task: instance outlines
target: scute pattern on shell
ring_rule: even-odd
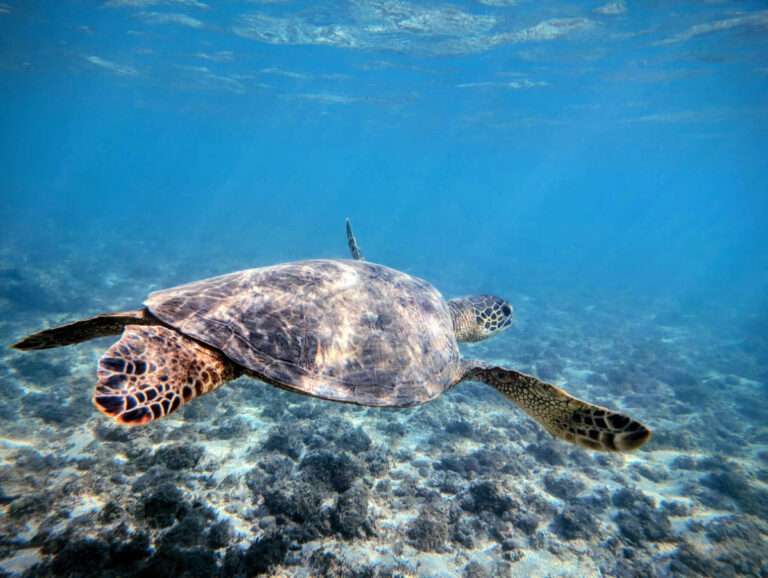
[[[222,351],[227,357],[246,368],[256,377],[283,387],[323,398],[366,405],[403,407],[424,403],[436,397],[455,382],[459,371],[459,352],[447,304],[439,292],[425,281],[380,265],[352,260],[312,260],[242,271],[154,293],[144,303],[156,317],[185,334]]]

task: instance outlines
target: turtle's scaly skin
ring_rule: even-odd
[[[127,325],[122,338],[99,359],[98,380],[94,394],[94,401],[99,409],[120,423],[128,425],[140,425],[169,414],[194,398],[208,393],[241,374],[242,370],[228,360],[219,352],[203,346],[175,331],[162,326],[147,326]]]
[[[455,333],[459,342],[475,342],[483,340],[502,331],[510,326],[513,320],[512,306],[503,299],[489,295],[473,295],[449,300],[447,303],[452,315]]]
[[[457,382],[460,374],[459,350],[448,306],[440,293],[428,282],[383,266],[362,261],[311,260],[242,271],[150,294],[144,304],[155,317],[182,333],[216,349],[260,379],[288,389],[327,399],[364,405],[406,407],[430,401]]]
[[[623,414],[575,398],[563,390],[529,375],[501,367],[494,367],[475,361],[464,362],[466,367],[463,380],[483,382],[495,388],[546,428],[552,435],[581,446],[602,451],[624,451],[638,448],[650,439],[651,433],[644,425]]]

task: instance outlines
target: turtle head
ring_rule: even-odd
[[[457,341],[462,342],[476,342],[492,337],[510,326],[513,320],[513,309],[510,303],[501,298],[488,295],[472,295],[450,300],[448,304],[450,310]]]

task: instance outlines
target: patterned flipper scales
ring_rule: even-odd
[[[100,359],[98,365],[99,381],[95,387],[94,401],[98,408],[121,424],[130,425],[141,425],[170,414],[189,401],[214,390],[241,373],[238,367],[229,361],[219,352],[203,346],[175,331],[159,325],[149,326],[127,325],[120,340],[111,347]]]
[[[547,429],[552,435],[581,446],[600,451],[623,451],[639,448],[651,438],[651,432],[647,427],[629,417],[617,412],[579,400],[557,387],[525,374],[500,367],[488,366],[479,362],[465,362],[464,380],[480,381],[495,388]]]

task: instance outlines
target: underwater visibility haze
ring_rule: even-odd
[[[768,12],[760,1],[577,2],[512,0],[206,1],[190,0],[16,1],[0,4],[0,575],[19,576],[733,576],[768,575]],[[307,259],[351,259],[343,222],[348,216],[366,260],[339,265],[339,284],[351,270],[381,272],[379,264],[431,283],[447,301],[469,295],[498,295],[487,307],[503,331],[486,340],[460,339],[461,357],[523,372],[622,415],[610,427],[651,429],[632,452],[598,452],[561,441],[509,401],[480,369],[424,405],[422,393],[386,408],[334,403],[226,372],[228,383],[151,423],[128,428],[99,412],[92,397],[121,365],[120,330],[92,332],[97,339],[42,351],[20,352],[10,346],[36,332],[109,312],[138,312],[149,293],[233,272]],[[381,330],[389,320],[416,357],[413,374],[435,376],[435,359],[451,359],[458,309],[422,287],[415,292],[447,316],[404,314],[390,282],[377,277],[373,288],[342,303]],[[183,355],[221,355],[204,334],[176,332],[161,325],[136,325],[143,339],[184,339]],[[297,302],[319,296],[317,286],[293,282]],[[395,364],[361,365],[365,377],[387,375]],[[279,346],[279,333],[267,330],[258,338]],[[105,413],[117,402],[98,393]],[[236,359],[215,358],[227,372]]]

